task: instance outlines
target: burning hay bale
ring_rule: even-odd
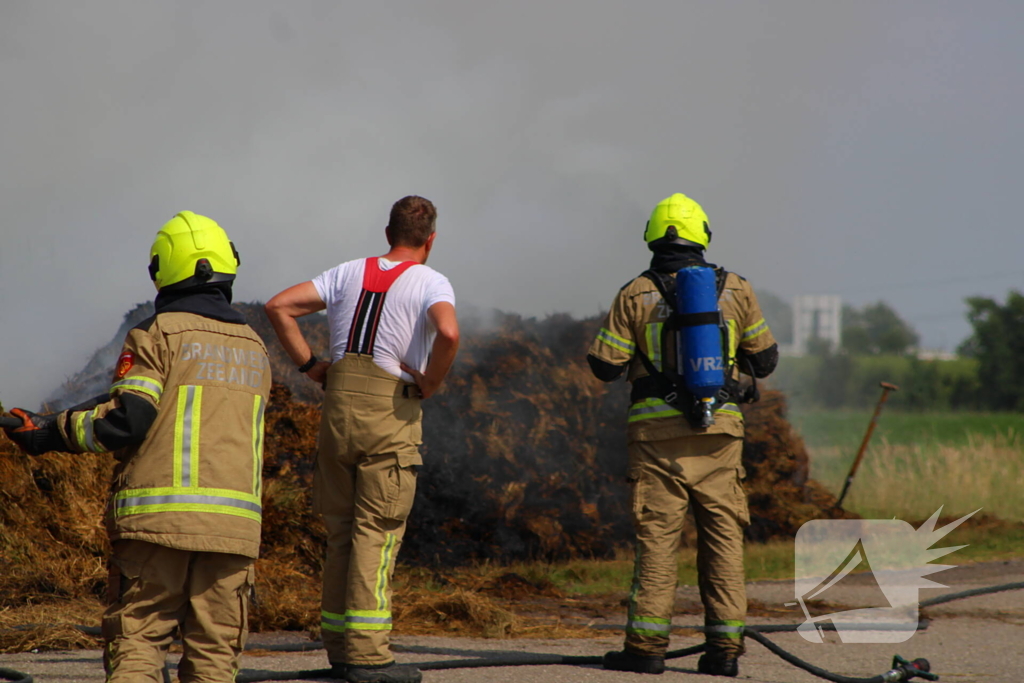
[[[855,515],[836,509],[836,498],[819,483],[809,478],[810,463],[803,440],[786,419],[786,404],[784,395],[776,391],[764,391],[758,403],[743,406],[746,425],[746,432],[742,458],[747,475],[744,485],[748,495],[751,523],[746,535],[749,540],[764,541],[774,538],[792,538],[803,523],[812,519],[827,518],[848,518]]]
[[[628,385],[624,382],[605,384],[593,378],[585,361],[585,347],[596,331],[598,321],[555,317],[540,322],[507,315],[490,331],[468,339],[444,391],[424,405],[424,460],[415,507],[403,549],[406,561],[429,564],[459,564],[482,560],[555,560],[573,557],[607,557],[632,538],[625,473],[626,463],[625,413],[628,407]],[[809,460],[802,440],[786,420],[784,396],[767,390],[761,402],[746,407],[747,437],[743,453],[752,517],[747,538],[760,541],[793,536],[803,521],[836,515],[833,496],[809,477]]]
[[[632,539],[625,472],[628,387],[623,381],[606,385],[591,376],[584,353],[599,321],[556,316],[540,321],[500,315],[488,329],[466,326],[462,350],[444,390],[425,403],[423,458],[415,507],[402,548],[401,561],[442,571],[482,561],[557,560],[578,557],[609,557]],[[54,454],[29,459],[0,435],[0,612],[5,618],[0,625],[37,623],[37,606],[72,603],[92,605],[92,625],[97,625],[105,591],[108,544],[102,521],[113,462],[109,456]],[[262,549],[257,565],[257,594],[251,617],[252,629],[317,629],[325,529],[311,511],[310,492],[319,423],[319,388],[293,371],[258,305],[241,305],[240,309],[267,342],[276,376],[290,383],[275,385],[266,414]],[[803,521],[833,515],[834,498],[808,477],[808,459],[802,441],[786,421],[783,396],[767,391],[761,403],[746,408],[748,438],[743,452],[753,519],[748,535],[755,540],[792,536]],[[453,625],[456,631],[510,635],[534,628],[511,617],[509,591],[520,590],[508,580],[491,586],[471,586],[428,596],[406,586],[396,601],[399,628],[411,633],[417,622]],[[318,354],[328,347],[326,327],[316,315],[303,322]],[[88,396],[103,388],[92,362],[88,373],[74,379],[76,391]],[[0,640],[0,649],[46,646],[46,639],[19,632],[18,640]]]

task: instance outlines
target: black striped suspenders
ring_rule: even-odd
[[[357,302],[345,352],[372,355],[384,302],[387,292],[397,278],[417,262],[411,261],[403,262],[387,271],[383,271],[379,268],[377,256],[365,260],[362,291]]]

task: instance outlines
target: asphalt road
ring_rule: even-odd
[[[933,670],[946,682],[1022,683],[1024,679],[1024,590],[971,598],[927,609],[931,625],[906,642],[895,644],[843,644],[831,633],[823,644],[809,643],[796,633],[770,634],[771,639],[796,655],[819,666],[849,676],[872,676],[888,670],[893,654],[898,653],[909,659],[924,657],[931,661]],[[406,663],[533,653],[576,655],[598,655],[621,646],[621,635],[611,630],[608,638],[553,640],[495,640],[413,636],[395,636],[396,659]],[[570,683],[613,681],[651,681],[651,677],[603,670],[598,667],[550,666],[522,666],[424,671],[424,683],[463,683],[528,681]],[[97,683],[104,680],[99,650],[0,655],[0,665],[33,674],[38,682],[71,683]],[[934,577],[949,585],[948,589],[922,591],[922,598],[983,586],[1024,581],[1024,560],[973,565],[950,570]],[[747,653],[741,661],[740,680],[758,683],[801,683],[821,680],[782,661],[759,644],[748,640]],[[789,582],[765,582],[749,585],[750,598],[764,607],[762,613],[772,616],[750,618],[751,623],[795,623],[801,620],[799,613],[786,614],[784,604],[794,599]],[[242,669],[284,672],[327,668],[326,656],[322,650],[302,653],[246,653]],[[696,674],[696,656],[669,661],[667,674],[652,680],[710,683],[724,679]],[[254,634],[252,644],[309,643],[299,633]],[[700,635],[684,632],[673,636],[673,650],[701,643]],[[688,586],[679,590],[679,604],[686,610],[697,594]],[[691,614],[673,620],[677,626],[696,625],[700,620]],[[848,587],[850,604],[856,603],[857,585]],[[173,666],[178,656],[168,657]]]

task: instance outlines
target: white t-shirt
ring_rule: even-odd
[[[401,273],[393,283],[384,298],[373,350],[374,362],[385,371],[408,382],[412,382],[413,378],[400,370],[400,362],[424,372],[437,331],[426,314],[429,307],[440,302],[455,304],[454,293],[448,278],[426,265],[416,264]],[[321,299],[325,302],[330,334],[332,363],[345,356],[356,307],[362,293],[366,258],[344,263],[317,276],[312,281]],[[381,271],[388,271],[400,264],[381,257],[376,260]]]

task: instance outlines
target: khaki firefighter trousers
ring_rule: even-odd
[[[184,653],[178,665],[178,676],[184,683],[226,683],[234,681],[247,634],[248,600],[254,581],[253,558],[235,554],[186,551],[137,540],[117,540],[113,544],[108,587],[109,605],[102,620],[102,632],[105,643],[104,663],[110,683],[163,682],[162,672],[168,648],[180,629]]]
[[[321,609],[322,638],[331,664],[370,665],[390,664],[394,659],[390,651],[390,632],[392,627],[391,584],[396,559],[415,494],[416,466],[422,463],[418,448],[421,438],[421,411],[417,387],[405,384],[376,366],[369,355],[348,354],[329,368],[322,417],[313,493],[314,510],[323,517],[328,535]]]
[[[625,648],[638,654],[663,655],[668,647],[677,578],[677,555],[687,506],[693,509],[697,532],[697,561],[699,590],[704,608],[707,646],[710,654],[731,657],[744,653],[742,633],[746,612],[743,555],[743,529],[750,523],[747,502],[742,485],[742,438],[720,434],[683,437],[660,441],[638,441],[630,442],[628,478],[631,484],[631,507],[637,536],[635,569],[630,601]]]

